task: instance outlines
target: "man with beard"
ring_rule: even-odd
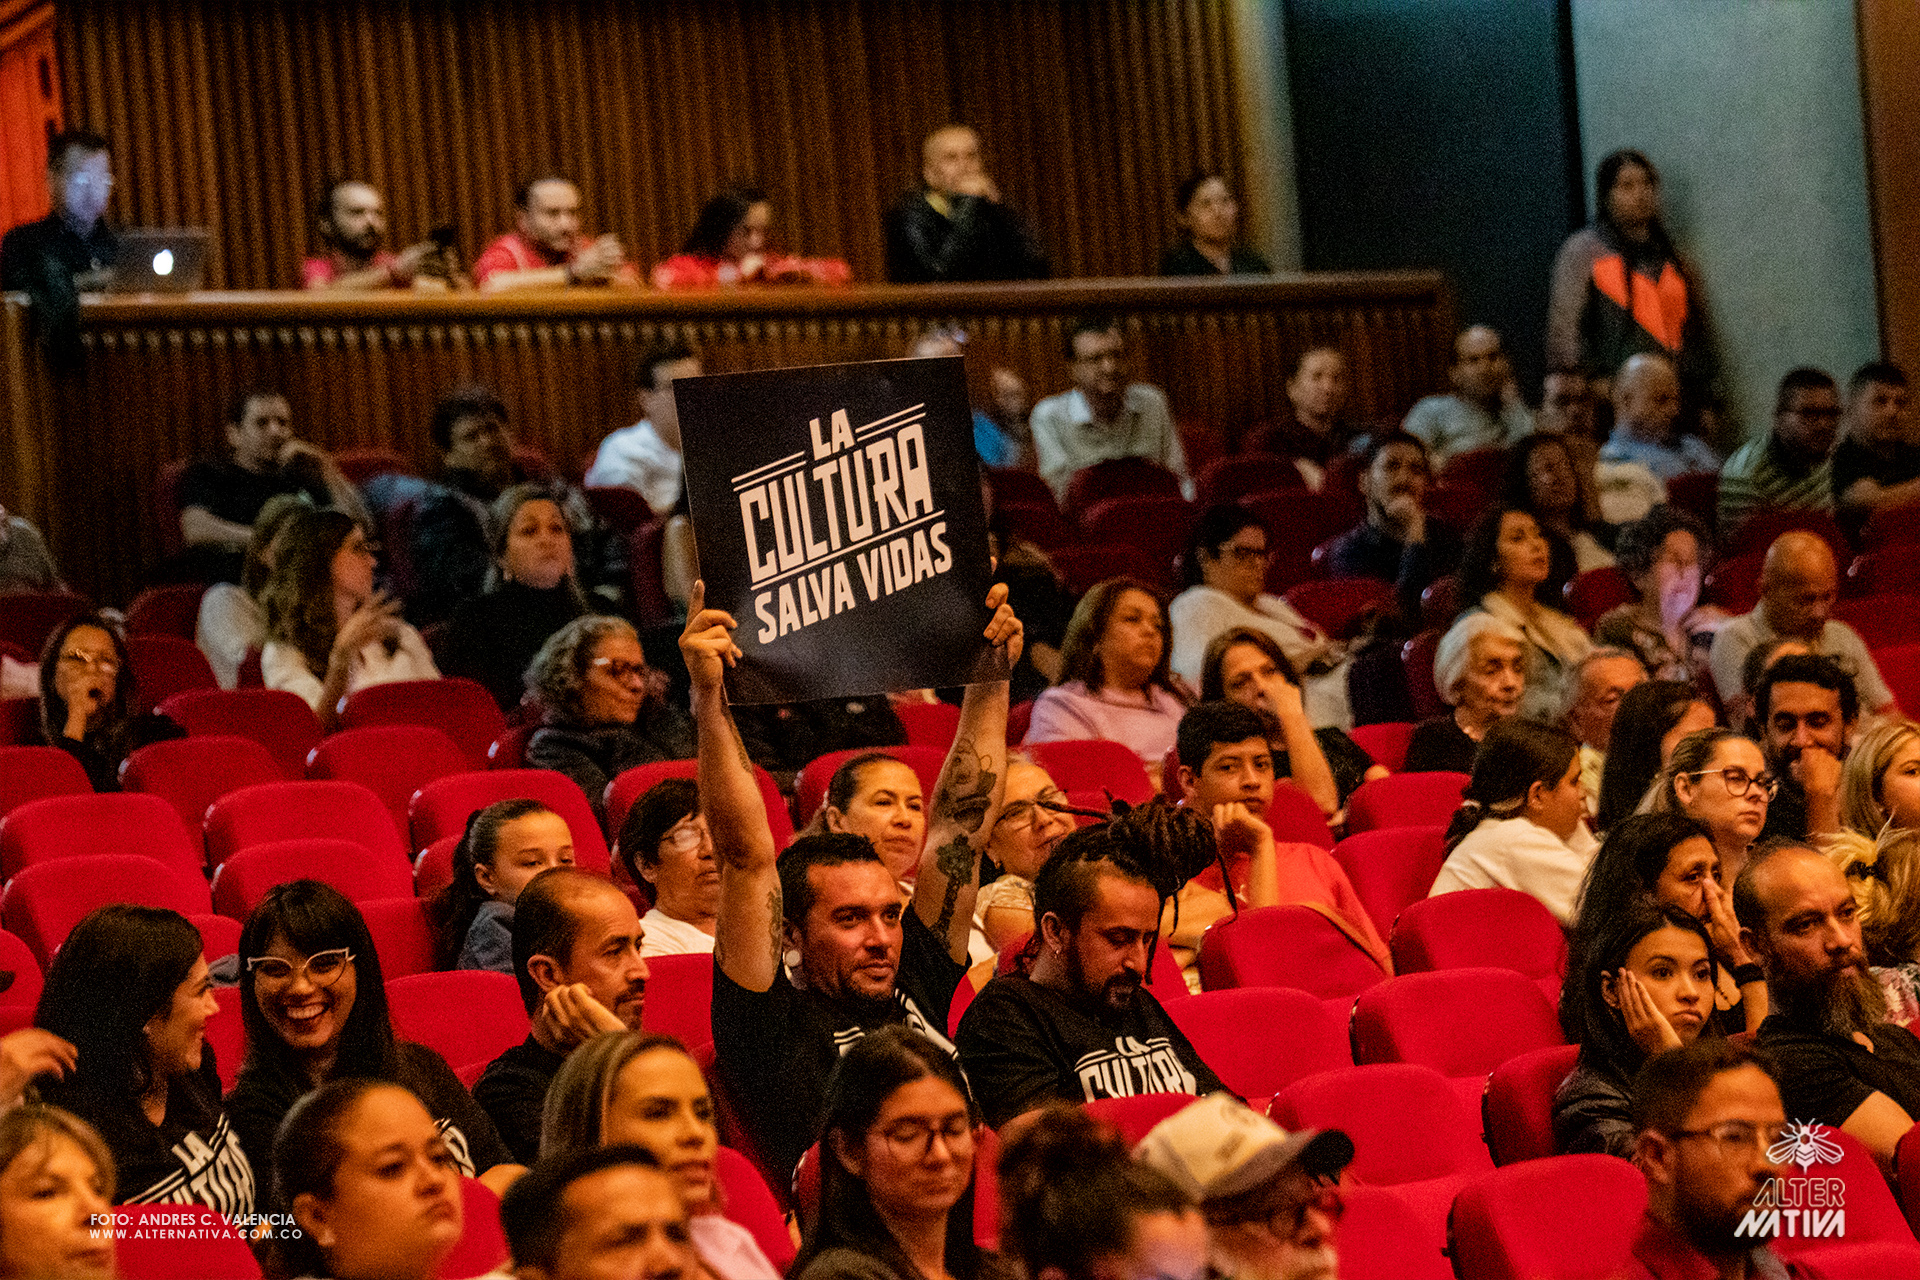
[[[1792,654],[1776,659],[1761,676],[1754,693],[1754,719],[1770,765],[1779,780],[1779,790],[1771,802],[1760,838],[1781,837],[1798,840],[1837,834],[1842,828],[1839,803],[1842,766],[1859,712],[1859,697],[1853,681],[1834,659],[1816,654]]]
[[[454,286],[459,274],[450,250],[431,240],[411,245],[396,254],[382,247],[387,231],[386,207],[379,191],[370,184],[353,178],[335,183],[323,196],[316,210],[317,228],[324,252],[304,260],[300,271],[303,290],[358,291],[419,287],[442,290]]]
[[[495,1058],[472,1090],[476,1101],[486,1110],[516,1160],[530,1165],[539,1154],[545,1098],[553,1079],[573,1048],[597,1033],[640,1029],[649,971],[642,954],[644,930],[633,904],[608,878],[569,867],[552,867],[531,879],[516,900],[512,916],[514,973],[533,1026],[527,1039]]]
[[[971,1003],[957,1031],[960,1056],[988,1124],[996,1128],[1055,1099],[1073,1102],[1159,1092],[1212,1093],[1225,1087],[1151,993],[1143,988],[1159,933],[1162,903],[1188,877],[1153,843],[1151,805],[1129,817],[1070,833],[1040,870],[1033,891],[1034,915],[1040,926],[1030,972],[996,976]]]
[[[1332,546],[1328,562],[1333,577],[1373,578],[1396,584],[1396,599],[1403,619],[1410,624],[1418,620],[1421,592],[1436,579],[1457,569],[1464,545],[1460,535],[1449,526],[1429,518],[1425,505],[1432,477],[1426,447],[1418,437],[1401,430],[1387,430],[1369,437],[1358,485],[1367,507],[1365,521],[1338,538]]]
[[[1743,942],[1767,972],[1771,1010],[1756,1037],[1777,1059],[1782,1094],[1796,1122],[1815,1122],[1844,1129],[1869,1147],[1883,1166],[1890,1167],[1896,1145],[1920,1113],[1920,1042],[1906,1029],[1887,1023],[1884,994],[1868,969],[1855,900],[1843,874],[1822,855],[1800,844],[1781,842],[1757,847],[1736,882],[1732,895]]]
[[[1632,1280],[1696,1280],[1703,1276],[1728,1280],[1772,1280],[1803,1275],[1797,1264],[1782,1262],[1763,1241],[1735,1233],[1767,1182],[1785,1171],[1768,1153],[1782,1135],[1787,1118],[1773,1065],[1762,1052],[1715,1036],[1654,1056],[1640,1072],[1633,1085],[1632,1112],[1638,1135],[1634,1160],[1647,1177],[1647,1210],[1633,1248]]]

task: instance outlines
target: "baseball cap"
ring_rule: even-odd
[[[1157,1124],[1134,1149],[1134,1157],[1167,1175],[1198,1202],[1228,1199],[1264,1185],[1297,1162],[1310,1176],[1335,1178],[1355,1157],[1352,1140],[1340,1130],[1307,1129],[1290,1133],[1225,1092],[1219,1092],[1199,1100]]]

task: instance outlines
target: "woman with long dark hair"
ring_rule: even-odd
[[[1488,511],[1471,530],[1461,564],[1458,589],[1463,615],[1483,611],[1518,628],[1526,640],[1526,684],[1518,713],[1542,721],[1555,718],[1565,679],[1592,648],[1592,642],[1579,623],[1560,609],[1561,601],[1552,582],[1551,546],[1532,512],[1517,506],[1500,506]]]
[[[1634,813],[1651,810],[1656,796],[1655,786],[1679,742],[1689,734],[1715,726],[1713,706],[1701,699],[1692,683],[1655,678],[1634,687],[1623,696],[1616,711],[1601,786],[1596,819],[1597,829],[1604,834]]]
[[[565,820],[540,801],[523,798],[497,802],[473,813],[454,852],[452,880],[428,905],[435,926],[440,962],[444,968],[479,969],[512,974],[512,910],[521,890],[537,875],[552,867],[574,865],[573,836]]]
[[[1026,739],[1027,743],[1103,738],[1121,742],[1133,749],[1156,782],[1165,756],[1174,743],[1180,719],[1190,699],[1190,691],[1170,672],[1167,617],[1158,596],[1146,585],[1127,578],[1112,578],[1090,587],[1075,610],[1063,643],[1060,679],[1036,699]]]
[[[1607,531],[1598,518],[1596,482],[1591,459],[1584,469],[1565,435],[1538,431],[1513,444],[1508,450],[1503,485],[1503,499],[1508,506],[1530,512],[1550,545],[1549,587],[1560,594],[1578,573],[1614,565],[1615,559],[1600,538]]]
[[[1240,243],[1239,205],[1224,176],[1213,171],[1197,171],[1179,184],[1174,197],[1175,221],[1182,234],[1181,240],[1167,251],[1160,262],[1161,276],[1206,276],[1271,273],[1272,268],[1262,256]]]
[[[850,281],[850,269],[843,259],[798,258],[771,248],[773,208],[767,193],[757,187],[737,186],[720,191],[703,206],[680,252],[657,265],[652,272],[653,287],[669,291],[772,284],[842,286]]]
[[[124,631],[116,616],[94,611],[72,619],[49,636],[41,655],[39,677],[41,731],[47,743],[68,753],[82,765],[95,792],[119,792],[119,766],[131,752],[152,742],[184,736],[184,730],[169,718],[155,713],[133,714],[129,697],[133,681]]]

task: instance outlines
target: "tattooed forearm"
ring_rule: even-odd
[[[992,796],[998,779],[991,756],[976,753],[971,738],[961,738],[954,745],[937,784],[933,808],[935,821],[950,823],[970,835],[979,833],[992,803]]]
[[[965,836],[957,836],[939,849],[936,858],[936,866],[945,879],[943,899],[940,912],[930,931],[938,937],[946,937],[953,924],[960,892],[972,884],[978,869],[978,856]]]

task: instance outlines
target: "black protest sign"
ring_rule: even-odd
[[[788,702],[1007,678],[1004,659],[983,640],[991,570],[963,363],[951,358],[885,361],[677,379],[672,383],[683,439],[688,497],[708,606],[732,613],[742,658],[729,676],[729,697],[740,703]]]

